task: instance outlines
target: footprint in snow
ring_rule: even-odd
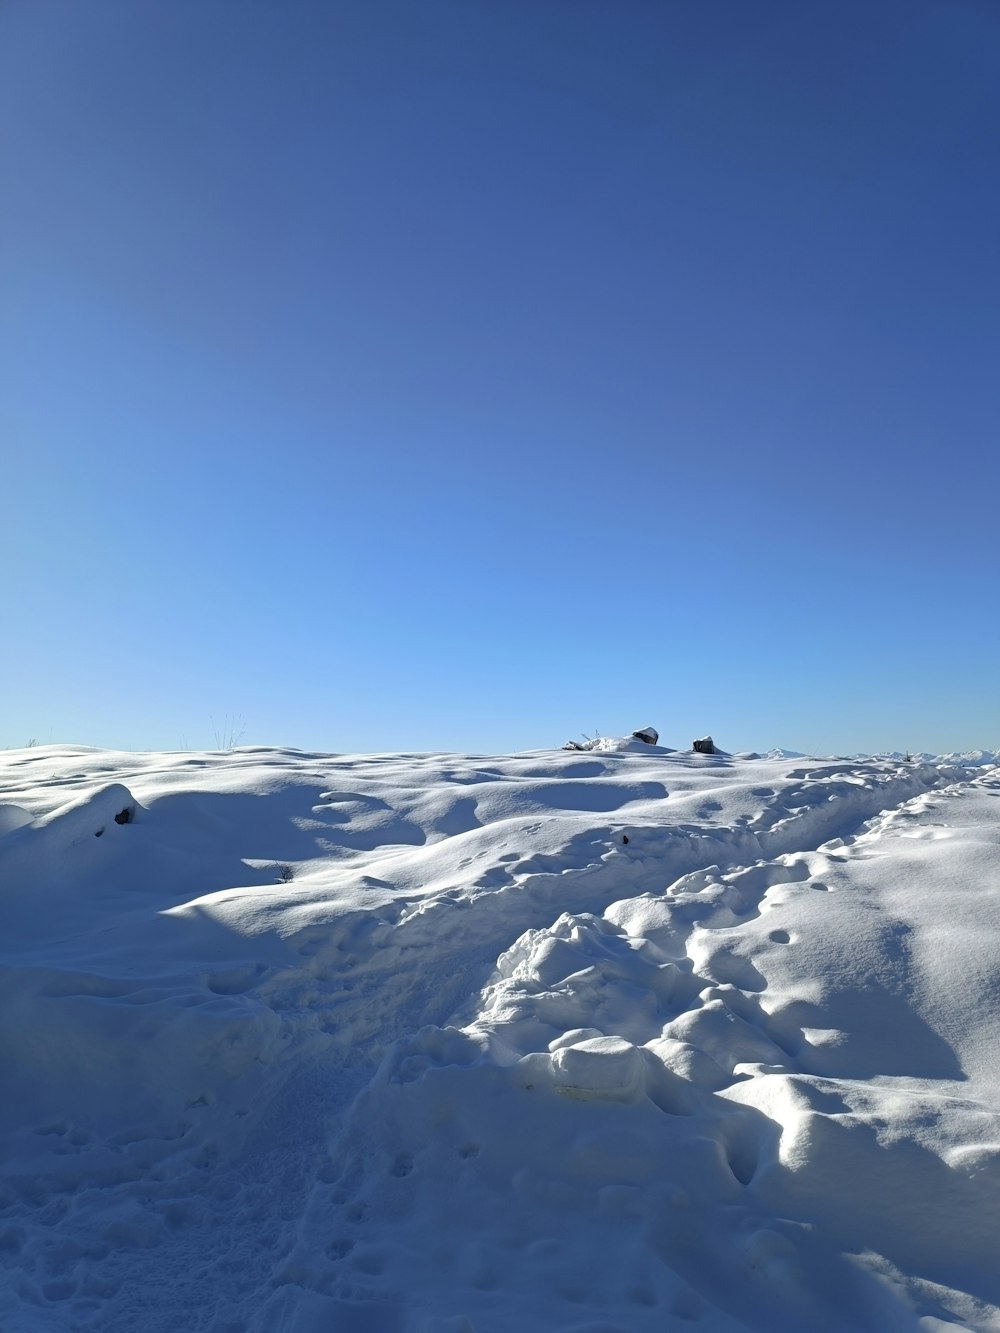
[[[397,1155],[390,1169],[390,1174],[397,1178],[403,1178],[409,1175],[414,1169],[414,1160],[412,1154],[406,1152],[402,1152]]]

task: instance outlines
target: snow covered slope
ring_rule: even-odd
[[[644,1333],[648,1330],[1000,1330],[1000,1085],[995,1056],[1000,1035],[1000,775],[992,769],[888,760],[740,759],[628,747],[584,754],[336,756],[244,748],[225,754],[133,754],[51,747],[0,754],[0,1061],[7,1093],[0,1103],[0,1326],[8,1333],[60,1330],[243,1333]]]

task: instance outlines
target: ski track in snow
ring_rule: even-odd
[[[495,1333],[513,1328],[605,1333],[688,1327],[701,1330],[1000,1329],[1000,1284],[992,1273],[1000,1213],[1000,1114],[992,1072],[1000,1002],[987,925],[996,926],[996,771],[882,761],[741,760],[624,746],[621,752],[337,757],[245,748],[225,755],[131,755],[51,747],[3,756],[0,768],[3,1065],[17,1094],[1,1108],[0,1327],[6,1330],[211,1330],[215,1333]],[[942,912],[940,886],[956,880],[955,909]]]

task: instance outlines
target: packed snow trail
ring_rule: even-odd
[[[1000,1327],[985,1234],[995,1233],[997,1097],[982,1046],[974,1096],[967,1033],[984,1019],[962,1011],[963,981],[929,981],[917,946],[946,909],[939,882],[961,839],[933,813],[974,810],[986,889],[955,937],[963,959],[996,890],[995,788],[970,770],[897,762],[743,761],[635,747],[598,755],[332,757],[250,749],[218,756],[137,756],[85,751],[24,751],[0,769],[0,858],[5,1064],[20,1095],[0,1112],[6,1184],[0,1238],[12,1259],[0,1314],[9,1329],[414,1330],[646,1330],[680,1321],[715,1330],[809,1328]],[[905,1183],[942,1199],[942,1223],[916,1226]],[[921,849],[917,924],[894,877]],[[981,947],[979,984],[995,975],[991,948]]]

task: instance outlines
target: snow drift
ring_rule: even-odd
[[[997,771],[979,764],[679,753],[637,742],[580,754],[332,756],[247,748],[224,754],[137,755],[50,747],[0,756],[0,988],[6,1097],[0,1105],[1,1326],[16,1333],[65,1329],[289,1333],[507,1333],[511,1329],[633,1333],[688,1325],[707,1331],[1000,1329],[1000,1098],[994,1058],[1000,1033]]]

